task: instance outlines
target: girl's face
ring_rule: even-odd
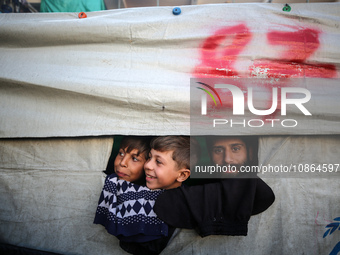
[[[131,182],[134,182],[138,180],[143,177],[144,172],[143,167],[144,169],[144,163],[146,162],[145,153],[138,155],[138,150],[134,149],[129,152],[126,151],[127,148],[120,148],[119,152],[115,159],[114,164],[114,170],[120,179]]]

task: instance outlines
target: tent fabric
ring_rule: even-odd
[[[4,155],[1,159],[0,176],[0,239],[2,243],[62,254],[78,255],[103,254],[126,254],[119,246],[118,239],[107,233],[104,227],[93,223],[99,196],[106,176],[101,171],[105,169],[112,147],[112,138],[55,138],[53,139],[1,139],[0,144],[0,155]],[[193,230],[181,229],[161,254],[209,254],[212,250],[217,254],[329,254],[340,240],[340,230],[323,238],[327,225],[340,215],[339,203],[340,203],[338,178],[271,178],[264,174],[260,177],[271,187],[276,197],[274,204],[263,213],[251,217],[248,226],[248,235],[240,237],[226,236],[210,236],[202,238]],[[314,137],[304,136],[260,137],[259,156],[259,163],[267,164],[292,163],[300,159],[310,162],[327,162],[330,150],[330,160],[339,154],[340,140],[339,136],[318,136]]]
[[[63,254],[126,254],[119,246],[118,240],[101,226],[92,224],[105,177],[102,171],[106,169],[113,143],[112,135],[190,135],[190,78],[217,76],[270,78],[277,79],[281,76],[305,80],[304,87],[311,90],[312,99],[306,107],[314,113],[301,129],[268,128],[247,130],[235,129],[230,134],[260,134],[259,153],[259,164],[267,165],[316,164],[339,164],[339,91],[337,83],[339,64],[339,3],[291,4],[292,10],[284,13],[282,4],[239,4],[183,6],[181,15],[172,15],[172,7],[152,7],[87,13],[87,18],[79,19],[76,13],[0,14],[0,243]],[[275,176],[265,173],[259,175],[274,191],[276,200],[268,210],[250,218],[247,237],[213,236],[201,238],[192,230],[181,229],[162,254],[209,254],[213,251],[220,254],[329,254],[338,247],[340,233],[338,229],[327,232],[329,223],[336,225],[340,216],[338,172],[321,177],[310,174],[302,177]],[[295,108],[288,117],[303,121]],[[309,78],[320,78],[320,86],[308,83]],[[230,44],[236,38],[240,38],[237,44]],[[220,42],[219,32],[226,41]],[[215,49],[205,54],[208,47]],[[264,92],[264,98],[268,98],[268,92]]]
[[[156,7],[124,9],[87,13],[87,18],[79,18],[77,13],[2,14],[0,18],[0,59],[0,108],[0,138],[27,137],[65,137],[121,134],[145,135],[190,134],[190,78],[222,76],[226,77],[307,79],[314,78],[322,79],[315,85],[304,82],[303,87],[311,90],[312,98],[308,105],[313,114],[302,128],[269,127],[265,128],[233,129],[229,134],[338,134],[339,114],[338,107],[339,47],[340,3],[323,3],[319,4],[292,4],[291,12],[283,12],[283,4],[237,4],[182,6],[181,15],[172,15],[172,7]],[[303,115],[296,108],[287,118],[299,118]],[[270,97],[270,90],[263,92],[263,101]],[[205,52],[211,46],[214,50]],[[220,41],[220,34],[225,40]]]
[[[1,162],[0,175],[0,242],[34,249],[64,254],[71,253],[86,254],[97,230],[93,226],[93,221],[101,189],[103,185],[104,171],[111,152],[113,142],[112,138],[64,138],[60,139],[32,139],[0,140],[0,147]],[[108,237],[102,236],[102,238],[108,241]],[[98,253],[102,254],[99,248]]]

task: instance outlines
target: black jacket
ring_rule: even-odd
[[[259,178],[243,178],[237,179],[233,178],[231,179],[224,179],[217,182],[193,186],[182,185],[181,187],[166,191],[157,198],[154,209],[158,217],[169,225],[180,228],[196,229],[199,235],[203,237],[210,235],[247,235],[247,230],[248,222],[251,216],[260,213],[264,211],[274,202],[275,198],[273,191],[264,181]]]

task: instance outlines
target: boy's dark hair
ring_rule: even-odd
[[[137,149],[138,153],[137,152],[137,156],[144,154],[144,155],[147,160],[150,149],[150,144],[151,138],[147,136],[125,136],[122,140],[120,146],[120,148],[126,149],[126,150],[129,154],[132,150]]]
[[[152,150],[153,149],[162,152],[169,151],[173,151],[172,158],[177,164],[178,168],[179,169],[185,168],[190,170],[190,160],[193,165],[197,162],[199,156],[200,148],[198,142],[194,139],[187,136],[160,136],[152,139],[150,146]],[[191,142],[191,147],[190,145]]]

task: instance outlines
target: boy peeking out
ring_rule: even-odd
[[[98,205],[94,223],[101,224],[106,228],[109,233],[115,235],[120,241],[120,246],[126,251],[133,254],[158,254],[165,248],[175,229],[174,227],[169,227],[157,217],[153,210],[154,203],[159,195],[166,189],[171,189],[179,187],[190,175],[190,138],[182,136],[167,136],[163,137],[157,137],[152,140],[150,144],[151,150],[139,150],[131,137],[128,143],[122,142],[119,154],[116,156],[114,167],[115,173],[106,177],[105,184]],[[144,176],[140,171],[140,162],[142,162],[146,151],[149,156],[144,165],[145,173],[145,179],[147,187],[139,185],[141,180],[136,177],[140,176]]]
[[[120,146],[119,151],[114,161],[114,172],[120,180],[123,180],[138,184],[144,184],[145,182],[144,165],[147,160],[150,149],[150,142],[151,138],[147,137],[127,136],[122,139]]]
[[[179,187],[190,175],[190,138],[178,136],[167,136],[165,137],[159,137],[153,140],[150,145],[151,146],[151,150],[149,154],[149,158],[145,164],[144,169],[146,177],[146,184],[149,189],[171,189]]]
[[[221,179],[215,180],[201,185],[189,186],[184,185],[174,189],[168,190],[161,194],[157,199],[154,209],[158,217],[171,226],[182,228],[196,229],[199,235],[203,237],[211,235],[247,235],[248,229],[248,222],[251,216],[263,212],[274,202],[275,198],[274,193],[268,185],[254,174],[244,174],[240,172],[241,166],[257,164],[256,152],[257,146],[257,140],[251,137],[245,137],[227,136],[223,137],[214,136],[206,138],[207,145],[210,156],[213,163],[223,166],[231,166],[238,171],[223,173]]]

